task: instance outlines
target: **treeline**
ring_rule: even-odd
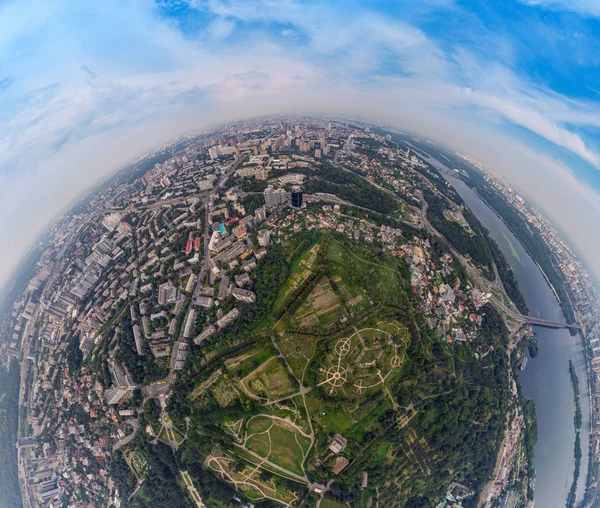
[[[240,308],[240,316],[212,338],[210,342],[218,342],[224,339],[235,339],[252,330],[260,320],[264,318],[271,312],[280,288],[287,279],[289,274],[289,268],[286,258],[284,248],[279,244],[274,244],[267,253],[265,257],[258,262],[257,267],[252,275],[253,289],[256,295],[256,302],[245,304]]]
[[[243,200],[243,205],[246,211],[246,215],[254,215],[255,211],[259,208],[263,207],[265,203],[263,195],[260,194],[256,195],[247,195]]]
[[[146,442],[145,451],[145,455],[148,462],[148,471],[147,478],[143,485],[144,493],[149,499],[149,503],[143,502],[139,505],[150,508],[158,506],[168,506],[174,508],[182,508],[189,505],[186,500],[186,496],[176,481],[176,477],[179,472],[179,468],[177,464],[176,458],[169,446],[159,441],[155,446]]]
[[[146,478],[140,488],[139,494],[126,502],[126,506],[145,508],[153,508],[157,506],[166,506],[176,508],[182,508],[190,505],[190,500],[186,490],[178,484],[177,478],[181,471],[186,469],[178,452],[174,453],[169,446],[159,441],[155,445],[148,442],[139,434],[127,447],[133,451],[141,454],[146,458],[148,466]],[[127,464],[121,450],[116,450],[109,464],[111,478],[115,481],[123,501],[127,500],[136,487],[137,481],[135,476]]]
[[[182,445],[180,449],[180,459],[183,469],[187,470],[190,475],[193,479],[201,497],[205,505],[218,507],[233,506],[238,505],[232,499],[236,495],[236,491],[228,484],[224,482],[213,472],[204,467],[204,461],[206,457],[213,449],[215,445],[215,437],[217,441],[223,436],[216,437],[202,430],[202,434],[191,427],[187,438]]]
[[[114,451],[112,457],[108,463],[108,467],[111,479],[114,481],[122,499],[127,499],[134,490],[137,482],[136,478],[124,458],[122,451],[118,449]]]
[[[82,364],[83,360],[83,354],[80,347],[80,338],[79,333],[72,335],[68,343],[66,351],[67,364],[69,368],[69,372],[72,376],[76,374],[79,370]]]
[[[538,436],[538,429],[535,402],[531,399],[526,399],[522,398],[522,405],[524,417],[524,443],[528,474],[531,479],[534,475],[534,465],[533,463],[534,451]],[[528,500],[533,501],[534,493],[532,482],[529,482],[527,489],[527,494]]]
[[[509,265],[495,240],[491,238],[486,230],[485,235],[502,284],[508,296],[522,314],[528,315],[529,310],[520,287],[511,266]]]
[[[285,313],[293,314],[299,307],[310,293],[324,274],[323,265],[325,255],[325,251],[327,247],[327,241],[325,240],[319,247],[313,271],[310,276],[305,279],[293,292],[292,294],[275,313],[275,317],[278,319],[282,317]]]
[[[488,279],[493,280],[493,259],[489,246],[482,237],[476,230],[478,225],[473,220],[473,216],[466,207],[463,211],[463,215],[471,226],[475,234],[471,234],[461,224],[446,219],[443,212],[448,209],[450,205],[443,197],[433,193],[428,189],[424,189],[423,194],[428,204],[427,217],[430,223],[462,254],[469,257],[478,265],[483,269],[484,273]]]
[[[566,504],[567,508],[573,508],[575,505],[578,479],[580,474],[581,461],[582,455],[580,437],[580,430],[582,423],[582,416],[580,400],[579,380],[573,364],[571,360],[569,360],[569,369],[571,382],[573,390],[575,410],[574,421],[575,432],[576,434],[574,448],[575,469],[574,469],[573,480],[567,500]]]
[[[304,188],[307,193],[327,193],[334,194],[340,198],[351,202],[356,205],[384,214],[389,214],[398,211],[401,207],[401,203],[388,193],[377,188],[359,176],[342,170],[328,163],[323,163],[311,173],[314,177],[305,184]]]

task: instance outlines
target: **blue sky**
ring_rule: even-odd
[[[0,282],[5,279],[42,227],[78,195],[123,162],[175,136],[222,121],[266,113],[331,113],[363,118],[415,130],[475,157],[536,202],[567,235],[600,277],[600,262],[595,259],[600,243],[589,231],[600,219],[600,2],[593,0],[535,0],[484,2],[453,0],[390,1],[210,0],[106,0],[102,1],[0,0],[0,225],[5,241],[0,246]]]

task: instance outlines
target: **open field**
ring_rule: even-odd
[[[328,243],[326,255],[326,260],[336,292],[345,304],[346,310],[350,316],[358,316],[371,309],[371,301],[384,305],[393,298],[406,299],[404,282],[400,274],[398,260],[393,258],[373,259],[372,253],[366,248],[359,246],[354,246],[351,250],[338,240],[333,240]]]
[[[245,447],[277,465],[298,475],[304,475],[302,464],[310,446],[310,439],[302,435],[298,428],[286,422],[265,416],[259,416],[251,419],[248,424],[245,442]]]
[[[268,400],[275,400],[292,394],[298,390],[298,386],[290,376],[284,364],[280,358],[273,357],[240,381],[248,391],[256,396],[265,398]]]
[[[277,353],[270,344],[261,344],[260,347],[256,347],[237,357],[226,360],[225,363],[227,370],[232,376],[243,378],[272,358]]]
[[[337,296],[327,278],[323,276],[292,317],[292,322],[300,329],[318,326],[327,329],[334,327],[338,321],[345,318],[345,313],[341,302]]]

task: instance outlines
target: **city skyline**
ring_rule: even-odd
[[[223,122],[260,114],[285,113],[314,113],[343,115],[410,129],[471,156],[503,177],[544,212],[599,277],[600,263],[595,258],[600,242],[588,229],[600,218],[598,164],[596,68],[597,50],[594,36],[600,12],[588,2],[528,1],[483,7],[473,2],[436,0],[413,6],[406,2],[369,4],[355,1],[326,6],[310,2],[159,2],[76,4],[7,2],[0,8],[2,21],[0,95],[1,113],[0,193],[3,241],[0,286],[5,282],[42,228],[74,199],[127,160],[187,132]]]

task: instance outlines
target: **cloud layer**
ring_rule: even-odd
[[[476,156],[504,175],[550,213],[589,259],[599,246],[582,229],[582,216],[596,221],[600,206],[593,176],[600,164],[597,136],[600,120],[598,92],[593,89],[594,40],[594,3],[547,0],[502,3],[498,8],[440,0],[420,2],[344,2],[332,4],[294,0],[216,0],[67,2],[30,0],[4,3],[0,6],[0,213],[3,236],[11,241],[0,244],[0,283],[5,279],[44,224],[80,193],[125,160],[191,129],[254,114],[296,112],[346,114],[385,122],[427,134]],[[567,33],[570,56],[554,48],[549,59],[548,48]],[[563,190],[563,195],[536,180],[547,176]],[[517,21],[528,29],[506,24],[508,16]],[[535,51],[529,40],[548,41]]]

